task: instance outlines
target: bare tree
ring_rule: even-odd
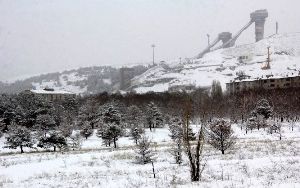
[[[191,181],[200,181],[202,172],[203,172],[205,165],[206,164],[202,164],[202,158],[204,142],[204,138],[203,125],[202,125],[197,138],[196,141],[196,146],[192,146],[190,142],[189,131],[189,124],[190,112],[186,112],[185,115],[185,121],[183,129],[183,141],[185,148],[185,150],[189,160],[190,168]]]
[[[224,154],[226,150],[232,147],[235,143],[235,139],[236,139],[233,135],[233,129],[232,131],[230,122],[226,121],[223,119],[215,119],[210,125],[210,130],[208,134],[208,143],[212,145],[215,148],[219,150]]]

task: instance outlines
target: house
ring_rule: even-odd
[[[63,100],[67,97],[70,97],[75,98],[76,96],[76,94],[67,91],[55,90],[51,88],[43,88],[45,89],[37,90],[26,90],[25,92],[31,93],[35,95],[43,98],[50,101],[59,101]]]

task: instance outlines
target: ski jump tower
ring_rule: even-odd
[[[216,50],[222,48],[226,48],[234,46],[236,41],[241,34],[253,24],[251,23],[255,23],[255,41],[257,42],[264,38],[264,27],[265,21],[268,16],[268,13],[266,9],[262,9],[264,10],[257,10],[251,13],[250,16],[250,21],[240,30],[232,37],[232,34],[229,32],[225,32],[219,33],[217,38],[210,44],[200,53],[195,57],[197,58],[201,58],[205,54],[211,51]],[[220,41],[222,41],[222,45],[213,49],[212,48]]]

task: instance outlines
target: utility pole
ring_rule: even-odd
[[[278,34],[278,28],[279,30],[278,26],[279,28],[278,23],[278,22],[276,22],[276,34]]]
[[[210,36],[211,35],[207,34],[208,42],[208,47],[210,44]]]
[[[270,69],[270,46],[267,47],[268,52],[267,63],[266,69]]]
[[[155,44],[152,44],[151,46],[153,50],[153,55],[152,53],[153,57],[153,65],[155,65],[154,56],[155,55],[154,52],[154,48],[156,47]]]

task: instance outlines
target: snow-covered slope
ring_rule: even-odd
[[[17,93],[23,91],[27,89],[42,89],[46,87],[52,88],[56,90],[60,90],[72,92],[78,94],[94,94],[106,91],[107,92],[113,92],[119,88],[120,80],[120,68],[111,66],[96,66],[92,67],[87,67],[71,70],[54,73],[45,74],[28,78],[23,80],[17,81],[13,83],[4,83],[0,82],[0,93]],[[141,65],[133,65],[130,67],[134,70],[131,74],[131,78],[136,75],[140,75],[148,69],[148,67]]]
[[[290,33],[288,34],[280,34],[271,36],[256,43],[237,46],[230,48],[217,50],[206,54],[203,58],[190,60],[186,60],[182,62],[174,61],[158,65],[150,69],[143,74],[135,77],[132,81],[132,88],[140,93],[151,91],[160,92],[166,91],[170,87],[178,85],[194,85],[197,87],[203,87],[210,86],[213,80],[219,80],[223,88],[225,89],[225,85],[236,77],[238,72],[242,71],[253,79],[265,77],[268,75],[272,75],[275,77],[282,77],[294,75],[298,75],[300,68],[300,33]],[[271,69],[263,70],[260,68],[265,64],[267,57],[267,47],[270,47],[271,61]],[[242,56],[248,57],[242,61],[238,59]]]

